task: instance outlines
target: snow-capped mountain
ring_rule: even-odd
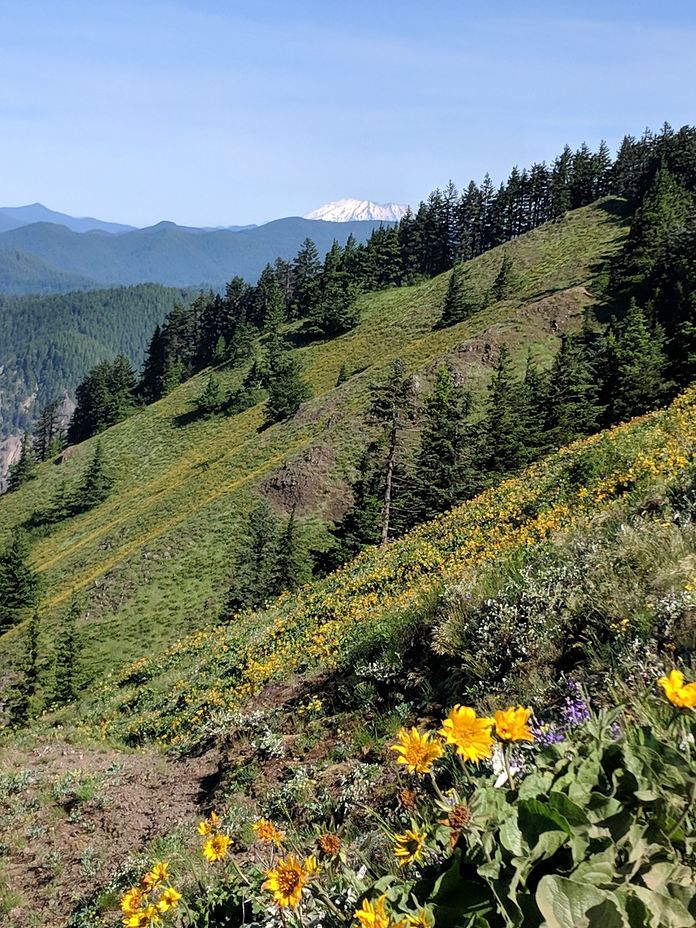
[[[373,220],[389,222],[396,222],[406,213],[407,205],[394,203],[379,204],[369,200],[346,198],[326,204],[311,212],[304,217],[305,219],[341,222],[368,220]]]

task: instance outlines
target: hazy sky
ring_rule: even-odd
[[[450,178],[461,185],[489,170],[497,181],[513,166],[551,158],[567,140],[573,146],[606,138],[613,149],[624,133],[696,121],[696,3],[691,0],[576,2],[529,0],[419,0],[321,0],[89,0],[0,0],[0,206],[40,201],[59,211],[145,225],[164,218],[195,225],[245,223],[301,213],[344,196],[414,203]]]

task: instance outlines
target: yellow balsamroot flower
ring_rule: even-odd
[[[301,900],[301,895],[309,874],[297,859],[292,854],[277,862],[275,867],[266,872],[266,878],[261,888],[271,893],[277,905],[283,908],[296,908]]]
[[[126,928],[148,928],[159,921],[157,909],[154,904],[150,904],[136,913],[125,917],[123,923]]]
[[[387,913],[385,907],[386,895],[381,895],[374,904],[365,898],[360,909],[356,910],[354,917],[360,926],[360,928],[389,928],[390,924],[390,917]]]
[[[197,829],[198,835],[206,836],[211,834],[218,829],[220,822],[219,816],[213,811],[208,818],[199,822]]]
[[[169,865],[166,861],[155,864],[152,870],[146,873],[143,878],[143,885],[148,892],[156,888],[168,879],[168,867]]]
[[[312,877],[318,873],[320,869],[316,856],[312,854],[305,859],[304,865],[304,869],[308,877]]]
[[[429,908],[420,908],[414,913],[408,915],[406,919],[407,928],[434,928],[435,920],[433,913]]]
[[[675,706],[679,708],[696,708],[696,683],[684,684],[684,676],[682,672],[676,669],[672,669],[668,676],[659,678],[657,682],[662,688],[667,699]]]
[[[207,839],[202,850],[203,856],[210,862],[216,862],[221,860],[226,856],[231,842],[231,838],[225,835],[219,834],[214,834]]]
[[[495,729],[497,736],[504,741],[535,741],[534,736],[529,727],[528,723],[532,713],[531,708],[519,707],[496,711],[494,715]]]
[[[285,833],[281,830],[277,829],[274,824],[265,818],[261,818],[252,826],[257,838],[261,843],[268,844],[273,844],[279,847],[285,839]]]
[[[163,913],[177,906],[179,901],[182,897],[180,893],[173,887],[168,887],[163,890],[157,903],[157,909]]]
[[[422,734],[414,727],[409,730],[402,727],[397,734],[397,743],[389,747],[399,755],[397,763],[405,765],[408,772],[425,774],[430,771],[435,760],[442,756],[443,752],[441,744],[429,733]]]
[[[465,760],[476,762],[491,757],[494,742],[490,733],[494,723],[492,718],[478,717],[474,709],[466,706],[457,705],[450,710],[447,718],[443,722],[439,733],[447,743],[455,745],[457,753]]]
[[[426,833],[415,828],[394,836],[394,853],[400,865],[404,866],[415,861],[420,861],[422,858],[422,853],[425,846]]]
[[[124,894],[120,901],[120,906],[123,913],[127,915],[134,915],[139,911],[143,900],[143,894],[142,890],[136,887],[133,887]]]

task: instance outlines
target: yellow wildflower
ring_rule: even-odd
[[[216,862],[222,860],[227,854],[231,842],[231,838],[225,835],[215,834],[209,837],[204,844],[202,852],[204,857],[210,862]]]
[[[265,818],[261,818],[252,826],[257,838],[261,843],[268,844],[273,844],[277,846],[281,845],[285,838],[285,833],[281,830],[277,829],[275,825]]]
[[[165,912],[177,906],[180,899],[182,898],[180,893],[174,887],[168,887],[163,890],[157,903],[157,907],[160,912]]]
[[[425,844],[426,833],[415,829],[411,829],[394,836],[394,853],[400,865],[404,866],[415,861],[420,861]]]
[[[532,712],[531,708],[519,707],[496,711],[494,717],[496,734],[502,741],[534,741],[534,737],[528,725]]]
[[[302,891],[307,880],[308,873],[293,855],[288,855],[285,859],[279,860],[275,867],[266,872],[266,879],[261,887],[271,893],[277,905],[283,908],[287,907],[296,908],[300,902]]]
[[[410,731],[402,727],[397,734],[397,743],[389,747],[399,755],[397,763],[405,765],[408,772],[425,774],[430,771],[435,760],[442,756],[443,752],[441,744],[429,733],[421,734],[414,726]]]
[[[168,868],[169,864],[166,862],[156,863],[152,869],[143,876],[143,885],[148,892],[156,888],[168,879]]]
[[[155,904],[151,904],[141,909],[136,913],[124,918],[123,923],[126,928],[148,928],[159,921],[157,910]]]
[[[127,915],[132,915],[137,913],[140,909],[143,899],[143,893],[141,889],[136,887],[133,887],[126,892],[121,899],[120,906],[123,913]]]
[[[408,928],[434,928],[435,920],[432,911],[428,908],[420,908],[417,912],[407,915],[406,922]]]
[[[443,722],[439,733],[447,743],[454,744],[459,755],[466,760],[476,762],[490,757],[492,753],[493,743],[491,732],[493,725],[493,719],[485,717],[477,717],[475,710],[469,707],[457,705],[449,711],[449,715]]]
[[[682,672],[676,669],[672,669],[668,676],[659,678],[657,682],[662,688],[667,699],[675,706],[679,708],[687,708],[691,709],[696,708],[696,683],[684,684],[684,676]]]
[[[385,905],[386,895],[381,895],[374,904],[365,898],[361,908],[356,911],[354,916],[361,928],[389,928],[390,924],[390,918],[385,909]]]
[[[198,834],[205,836],[209,835],[218,829],[220,822],[219,816],[213,811],[208,818],[201,821],[197,827]]]

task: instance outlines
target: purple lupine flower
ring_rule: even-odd
[[[561,712],[564,724],[569,728],[578,726],[589,720],[590,716],[590,711],[587,701],[585,700],[579,687],[574,681],[569,680],[567,685],[569,691],[569,695],[566,699]]]

